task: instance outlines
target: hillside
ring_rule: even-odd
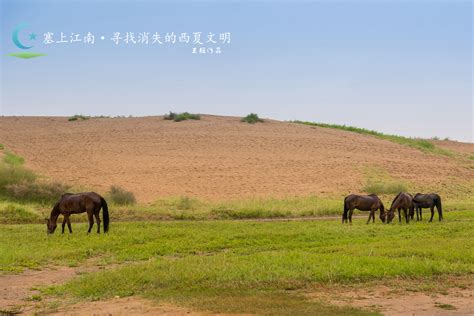
[[[340,130],[276,121],[254,124],[241,123],[236,117],[221,117],[204,115],[200,121],[167,122],[160,117],[120,118],[94,118],[70,122],[64,117],[0,117],[0,142],[7,148],[25,158],[26,166],[49,178],[73,185],[104,192],[112,185],[119,185],[135,193],[139,201],[148,202],[164,197],[187,196],[210,200],[223,200],[256,197],[276,197],[317,195],[322,196],[337,196],[351,192],[360,192],[369,181],[389,181],[406,183],[410,189],[446,191],[450,194],[468,194],[472,188],[474,176],[473,162],[468,156],[474,154],[474,144],[445,141],[434,142],[439,146],[454,152],[452,156],[436,155],[374,137]]]

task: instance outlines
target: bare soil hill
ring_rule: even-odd
[[[24,157],[28,167],[51,179],[104,192],[112,185],[118,185],[134,192],[140,202],[149,202],[162,197],[179,196],[188,196],[211,200],[236,199],[254,197],[275,197],[321,195],[337,195],[361,191],[371,171],[376,173],[382,171],[394,179],[400,179],[417,188],[429,185],[435,188],[443,188],[455,183],[467,184],[474,179],[474,169],[457,158],[425,153],[418,150],[374,137],[333,129],[308,126],[287,122],[271,121],[255,124],[242,123],[237,117],[221,117],[204,115],[201,119],[180,122],[166,121],[161,117],[119,118],[94,118],[70,122],[64,117],[0,117],[0,142],[8,149]],[[474,144],[442,141],[442,147],[454,149],[457,153],[473,153]]]

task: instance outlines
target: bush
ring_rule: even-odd
[[[68,191],[70,187],[60,183],[54,182],[56,183],[21,182],[23,183],[8,184],[5,188],[6,195],[11,198],[17,201],[24,202],[37,202],[43,204],[47,204],[56,202],[62,195]]]
[[[246,122],[252,124],[260,122],[264,122],[264,120],[259,118],[257,114],[253,113],[251,113],[241,119],[241,122]]]
[[[167,113],[164,117],[165,120],[172,120],[176,122],[178,122],[190,119],[196,120],[200,120],[200,115],[196,114],[192,114],[188,112],[180,113],[175,113],[170,111],[168,115]]]
[[[3,144],[0,144],[0,150],[3,150],[5,148]]]
[[[69,116],[68,121],[86,120],[90,119],[89,118],[89,116],[77,115],[75,115],[70,117]]]
[[[22,206],[12,204],[8,204],[3,208],[0,209],[0,223],[5,224],[19,224],[32,223],[36,223],[40,222],[42,217],[40,215],[27,210],[27,209]]]
[[[406,185],[402,183],[390,182],[392,183],[376,182],[370,182],[363,187],[363,191],[370,194],[395,194],[400,192],[404,192],[408,191],[408,189]]]
[[[3,162],[10,165],[23,165],[24,163],[24,158],[7,151],[7,152],[4,153]]]
[[[186,196],[184,196],[180,198],[176,204],[176,208],[179,210],[194,210],[197,203],[198,202]]]
[[[4,193],[6,186],[14,184],[23,183],[33,183],[36,179],[36,175],[31,171],[26,169],[21,166],[17,165],[13,165],[2,163],[0,163],[0,193]]]
[[[110,190],[107,194],[108,198],[116,205],[132,205],[136,203],[136,199],[133,193],[133,192],[128,191],[118,186],[111,186]]]

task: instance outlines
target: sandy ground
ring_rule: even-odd
[[[211,200],[236,199],[254,197],[274,197],[340,194],[359,191],[366,181],[363,169],[367,166],[384,168],[392,177],[403,179],[413,183],[429,183],[442,186],[457,179],[474,179],[474,171],[446,157],[425,154],[417,150],[372,137],[337,130],[273,121],[253,125],[240,122],[238,118],[227,117],[203,116],[201,120],[179,122],[165,121],[160,117],[124,118],[94,118],[84,121],[69,122],[63,117],[0,117],[0,140],[9,149],[25,157],[27,166],[52,179],[97,190],[102,194],[112,185],[119,185],[135,193],[139,201],[148,202],[164,197],[187,196]],[[462,151],[472,152],[473,144],[456,143],[457,148]]]
[[[470,286],[466,288],[452,287],[445,289],[441,293],[434,291],[432,293],[408,291],[398,288],[391,287],[384,285],[371,286],[355,289],[351,289],[345,288],[320,290],[306,295],[311,299],[340,306],[351,306],[367,310],[376,311],[388,316],[414,315],[419,316],[444,315],[474,315],[474,290],[471,279]]]
[[[155,304],[150,301],[138,297],[116,298],[106,301],[86,302],[76,303],[63,300],[59,302],[52,299],[42,297],[36,288],[51,285],[57,285],[65,282],[84,273],[96,271],[100,269],[117,267],[114,265],[106,267],[96,266],[92,260],[79,267],[53,267],[42,270],[27,270],[20,274],[0,276],[0,314],[8,312],[25,314],[29,315],[46,313],[50,315],[161,315],[187,315],[192,312],[188,309],[168,304]],[[203,315],[196,312],[192,313],[196,315]]]

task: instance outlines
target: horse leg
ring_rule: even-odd
[[[441,211],[440,207],[436,206],[436,208],[438,212],[439,221],[442,221],[443,220],[442,209]]]
[[[100,219],[99,212],[98,212],[94,214],[97,224],[97,232],[99,235],[100,231],[100,223],[101,223]]]
[[[369,217],[366,224],[369,224],[373,214],[373,212],[374,211],[370,210]]]
[[[91,231],[94,223],[93,215],[92,212],[87,212],[89,223],[88,235]]]
[[[401,223],[401,210],[399,207],[398,210],[399,223]]]
[[[69,232],[72,233],[72,229],[70,219],[68,215],[67,218],[67,224]]]
[[[62,224],[62,234],[64,234],[65,227],[66,221],[67,223],[66,217],[67,216],[64,216]]]
[[[430,222],[432,222],[432,220],[434,216],[434,206],[431,206],[430,209],[431,213],[431,217],[429,221]]]
[[[349,214],[349,220],[350,224],[352,224],[352,220],[353,210],[355,209],[350,209]]]
[[[374,209],[373,211],[372,218],[373,223],[375,223],[375,214],[377,210],[378,209]]]
[[[419,208],[420,217],[420,221],[422,221],[422,208]]]
[[[404,213],[406,221],[406,223],[409,223],[409,210],[406,208],[404,208]]]

